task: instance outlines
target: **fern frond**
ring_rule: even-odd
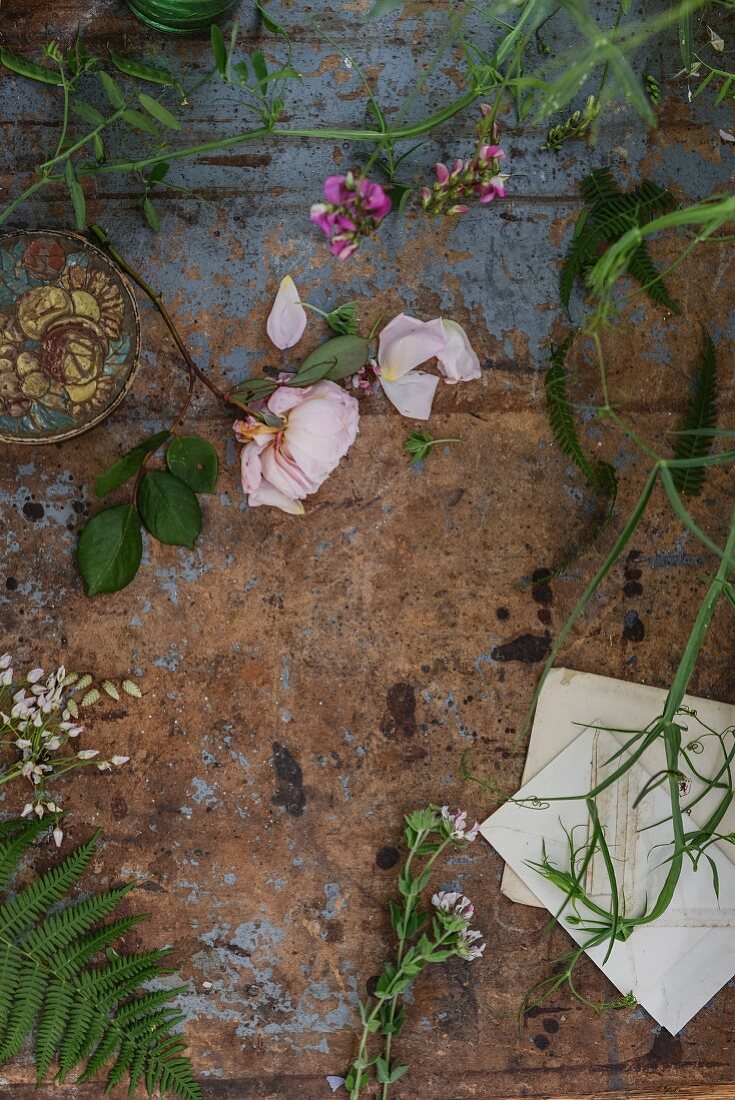
[[[655,302],[668,308],[673,312],[680,314],[680,308],[671,298],[650,256],[646,242],[641,242],[632,253],[628,262],[627,269],[628,273],[639,281],[644,289]]]
[[[95,850],[96,836],[11,898],[6,895],[0,907],[0,1064],[17,1054],[35,1028],[34,1054],[39,1085],[58,1056],[58,1080],[87,1062],[79,1079],[84,1082],[110,1064],[107,1092],[129,1075],[131,1097],[140,1081],[145,1081],[149,1091],[172,1092],[182,1100],[201,1100],[201,1091],[185,1053],[185,1042],[172,1032],[185,1018],[167,1003],[183,989],[139,992],[144,982],[168,973],[162,964],[169,952],[160,950],[119,956],[109,947],[143,918],[135,915],[95,927],[116,908],[132,887],[127,886],[88,897],[50,914],[49,910],[61,901],[78,880]],[[37,822],[20,821],[0,824],[0,885],[5,887],[25,848],[47,827]],[[107,961],[91,966],[102,949],[107,949]]]
[[[31,821],[17,819],[2,823],[0,830],[0,836],[2,840],[0,844],[0,889],[6,889],[10,876],[15,872],[20,858],[23,853],[36,837],[47,829],[47,823],[38,819]]]
[[[705,332],[705,343],[701,363],[697,374],[695,395],[684,419],[683,428],[674,448],[674,458],[691,460],[704,457],[710,452],[713,437],[707,432],[715,427],[717,410],[717,365],[714,345],[709,334]],[[706,470],[704,466],[674,467],[671,472],[674,484],[679,493],[686,495],[699,495],[702,490]]]
[[[550,424],[555,438],[562,451],[567,454],[593,487],[599,488],[599,472],[585,454],[575,426],[572,406],[567,395],[566,382],[566,356],[574,336],[572,331],[558,348],[553,349],[551,357],[551,365],[545,376],[545,387]]]
[[[560,298],[567,311],[575,282],[583,277],[599,255],[602,247],[611,245],[630,230],[643,225],[656,216],[670,212],[675,206],[674,195],[647,178],[629,192],[621,192],[609,169],[598,169],[580,182],[579,187],[584,203],[584,207],[576,223],[574,233],[560,273]],[[627,269],[628,273],[638,280],[654,302],[679,312],[652,260],[645,244],[641,244],[630,259]]]

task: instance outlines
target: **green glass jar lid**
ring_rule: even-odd
[[[239,0],[128,0],[129,9],[138,18],[149,25],[165,33],[185,34],[205,30],[213,23],[231,13],[238,6]]]

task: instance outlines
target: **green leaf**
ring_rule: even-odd
[[[145,110],[155,119],[168,128],[176,131],[180,131],[182,127],[179,121],[170,111],[154,98],[145,93],[138,93],[138,100]]]
[[[380,1084],[390,1083],[390,1074],[387,1062],[384,1057],[380,1056],[376,1059],[375,1068],[377,1080]]]
[[[98,110],[82,100],[75,100],[70,104],[72,112],[84,121],[90,124],[93,128],[97,128],[103,125],[105,121],[104,117]]]
[[[263,53],[259,50],[254,50],[251,56],[251,61],[258,84],[262,93],[265,94],[267,90],[268,80],[268,72],[267,67]]]
[[[15,73],[36,81],[61,87],[63,81],[59,72],[47,69],[32,62],[26,60],[4,47],[0,47],[0,61],[7,68]]]
[[[202,522],[201,510],[196,495],[188,485],[167,471],[151,471],[146,474],[139,488],[137,502],[141,517],[148,531],[161,542],[171,545],[185,546],[192,550],[201,530]]]
[[[166,456],[167,465],[172,474],[184,482],[196,493],[210,493],[214,492],[219,471],[219,463],[217,454],[213,446],[205,440],[196,436],[176,437],[169,446]]]
[[[126,482],[139,469],[146,457],[154,451],[170,437],[170,430],[164,430],[144,440],[95,479],[95,492],[98,497],[103,497]]]
[[[211,26],[211,42],[213,54],[216,66],[220,73],[225,76],[227,68],[227,50],[222,33],[219,27],[214,22]]]
[[[95,133],[93,136],[93,146],[95,159],[99,163],[103,162],[105,158],[105,148],[104,143],[100,135]]]
[[[98,70],[98,75],[106,95],[113,107],[119,109],[125,107],[125,99],[119,86],[113,78],[107,73],[102,70]]]
[[[132,505],[123,504],[98,513],[84,528],[79,538],[77,549],[78,567],[85,582],[87,594],[91,596],[102,593],[118,591],[131,582],[138,570],[142,556],[142,541],[139,519]]]
[[[156,68],[134,60],[123,57],[110,48],[110,57],[116,69],[125,75],[163,86],[176,86],[177,82],[173,75],[167,71]]]
[[[398,10],[403,7],[404,0],[376,0],[369,14],[369,18],[378,18],[383,15],[393,11]]]
[[[295,376],[294,385],[308,385],[320,379],[325,378],[336,381],[354,374],[366,364],[369,356],[369,342],[364,338],[353,335],[343,335],[327,341],[308,356]]]
[[[695,394],[684,420],[682,432],[674,447],[674,458],[692,460],[709,455],[714,437],[707,432],[716,426],[717,406],[717,363],[714,345],[709,334],[705,332],[705,343],[701,363],[697,374]],[[705,467],[693,465],[689,467],[673,467],[670,472],[678,493],[692,496],[700,494],[704,485]]]
[[[170,166],[169,162],[165,161],[162,161],[153,166],[147,174],[146,179],[149,184],[153,184],[162,182],[168,173]]]
[[[84,230],[86,223],[86,203],[83,191],[77,179],[73,164],[68,158],[65,163],[65,179],[74,211],[77,230]]]
[[[389,1083],[394,1083],[401,1079],[409,1070],[409,1066],[404,1064],[404,1065],[397,1064],[392,1068],[389,1079]]]
[[[273,16],[269,14],[262,0],[255,0],[255,5],[261,16],[264,25],[271,33],[275,33],[288,40],[289,36],[282,24]]]
[[[158,136],[159,132],[153,121],[144,113],[135,109],[129,108],[124,111],[122,115],[124,121],[134,128]]]
[[[157,212],[150,198],[146,195],[142,201],[142,210],[148,224],[157,233],[160,229],[160,220]]]

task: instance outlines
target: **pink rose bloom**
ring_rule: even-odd
[[[241,456],[242,485],[250,507],[269,505],[292,514],[304,514],[302,502],[305,497],[316,492],[345,455],[356,438],[359,418],[358,401],[333,381],[323,380],[310,387],[300,388],[281,386],[266,402],[266,411],[284,420],[280,427],[269,426],[253,418],[236,422],[235,431],[239,441],[245,444]]]

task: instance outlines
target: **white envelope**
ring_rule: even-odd
[[[665,691],[558,668],[550,674],[539,701],[526,770],[531,776],[514,798],[534,801],[506,804],[482,824],[482,834],[499,852],[516,875],[504,878],[504,892],[515,899],[543,905],[556,915],[565,895],[528,864],[542,858],[543,845],[552,864],[569,869],[568,833],[575,828],[578,842],[588,839],[589,819],[584,800],[546,801],[550,796],[583,795],[612,767],[607,761],[627,741],[626,733],[612,733],[595,727],[640,728],[662,713]],[[626,943],[616,942],[606,962],[607,943],[587,952],[623,994],[631,993],[658,1022],[675,1035],[735,973],[735,849],[725,842],[707,848],[719,875],[719,903],[714,891],[711,869],[703,858],[696,873],[687,859],[671,905],[659,920],[637,929]],[[651,791],[634,811],[632,803],[651,777],[666,766],[661,746],[654,746],[627,774],[625,780],[611,786],[598,800],[598,808],[629,915],[640,914],[656,895],[666,874],[671,835],[666,789],[660,787]],[[721,731],[735,724],[735,707],[689,697],[685,700],[711,728]],[[610,888],[602,860],[596,857],[587,873],[586,890],[607,909],[610,902]],[[716,739],[706,737],[696,758],[698,770],[707,775],[719,759]],[[691,810],[691,824],[703,822],[718,800],[712,793]],[[590,935],[568,923],[563,913],[559,921],[581,945]],[[731,807],[720,826],[720,833],[735,831],[735,807]],[[692,740],[704,732],[694,718],[678,718],[688,725]],[[694,775],[685,802],[694,798],[703,787]]]

